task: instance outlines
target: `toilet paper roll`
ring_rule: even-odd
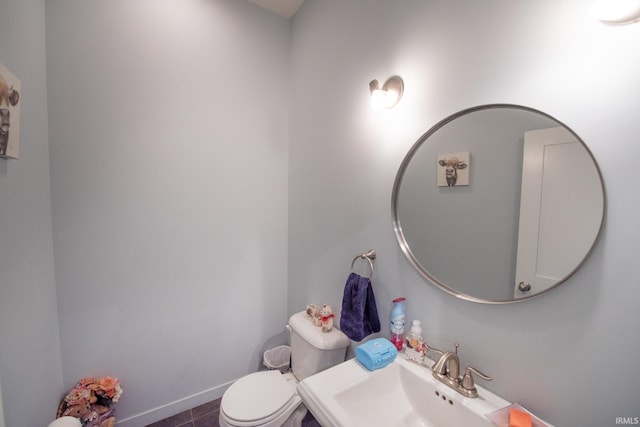
[[[78,419],[74,417],[67,416],[63,416],[63,417],[57,419],[51,423],[50,423],[48,427],[81,427],[82,425],[79,419]]]

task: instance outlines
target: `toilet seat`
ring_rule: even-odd
[[[302,403],[301,399],[296,392],[296,381],[292,374],[281,374],[279,370],[273,371],[264,371],[253,373],[241,378],[229,387],[223,396],[221,403],[221,414],[229,425],[241,427],[250,427],[267,424],[275,420],[282,422]]]

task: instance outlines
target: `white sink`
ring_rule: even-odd
[[[495,425],[485,416],[493,411],[509,406],[509,402],[481,387],[476,385],[479,394],[478,398],[467,398],[434,379],[430,368],[407,360],[402,353],[390,365],[378,370],[370,371],[353,359],[305,379],[298,384],[298,391],[307,407],[323,427],[406,427],[491,427]]]

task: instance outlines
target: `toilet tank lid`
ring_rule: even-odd
[[[316,326],[310,317],[306,315],[305,310],[292,315],[289,320],[289,324],[294,331],[316,348],[324,350],[330,350],[342,348],[346,348],[350,342],[349,338],[341,331],[334,326],[332,330],[328,332],[322,332],[321,326]]]

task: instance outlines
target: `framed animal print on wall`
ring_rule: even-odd
[[[468,151],[454,153],[442,154],[437,155],[438,168],[437,177],[437,185],[441,187],[466,186],[470,185],[469,175],[470,165],[470,152]]]

